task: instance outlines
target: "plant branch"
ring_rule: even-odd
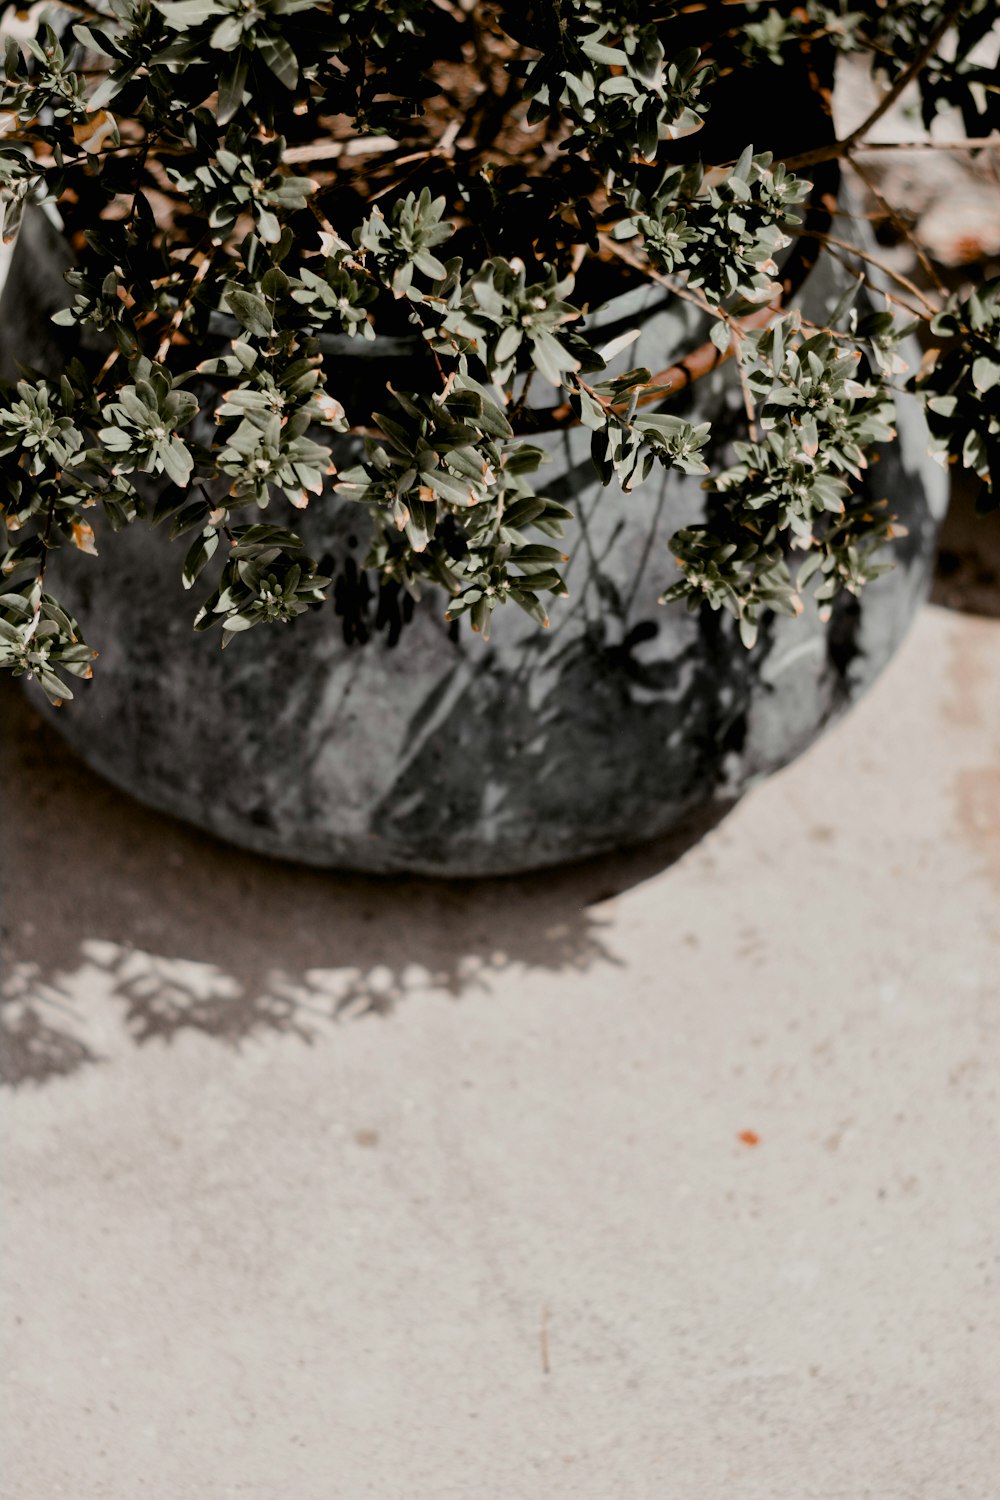
[[[880,191],[871,174],[858,163],[851,160],[850,165],[852,169],[861,179],[895,229],[904,237],[914,253],[922,269],[943,296],[947,296],[947,290],[925,251],[914,235],[911,228]]]
[[[903,71],[870,114],[843,140],[784,159],[785,166],[791,171],[836,158],[849,156],[871,129],[888,111],[927,64],[941,39],[964,7],[966,0],[953,0],[912,62]]]
[[[212,499],[207,490],[204,482],[199,480],[198,487],[201,491],[209,511],[209,520],[220,508],[226,510],[225,506],[218,503]],[[236,537],[226,521],[220,527],[231,546],[236,546]]]
[[[1000,133],[990,136],[969,138],[952,141],[940,141],[932,139],[908,141],[872,142],[859,143],[852,148],[852,155],[859,152],[870,153],[886,151],[926,150],[941,151],[968,151],[1000,148]]]
[[[919,301],[923,306],[924,312],[913,309],[921,317],[936,316],[940,309],[907,277],[890,266],[883,260],[851,243],[828,233],[819,233],[812,231],[815,237],[820,239],[825,245],[847,253],[873,266],[887,275]]]
[[[862,270],[859,274],[864,285],[868,286],[885,298],[887,302],[896,304],[904,308],[918,318],[925,318],[928,314],[897,294],[887,292],[872,281]],[[849,265],[845,255],[831,245],[828,249],[830,255],[843,266],[853,273],[854,268]],[[855,254],[860,253],[851,247]]]

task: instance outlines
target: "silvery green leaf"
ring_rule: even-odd
[[[242,326],[257,337],[267,337],[271,335],[274,325],[271,313],[262,297],[237,287],[229,287],[226,293],[226,299],[229,307]]]
[[[975,359],[972,365],[972,381],[976,390],[981,393],[991,390],[1000,383],[1000,353],[996,358],[988,356],[981,356]]]
[[[183,587],[190,589],[217,549],[220,533],[214,528],[207,528],[191,545],[185,557],[182,572]]]
[[[237,113],[242,103],[249,67],[249,55],[246,49],[241,46],[231,54],[231,60],[225,65],[220,76],[218,93],[217,118],[220,125],[228,123]]]
[[[290,90],[295,88],[298,80],[298,62],[294,52],[286,40],[277,33],[268,31],[257,35],[256,49],[269,69],[284,87]]]
[[[732,341],[732,332],[727,322],[717,318],[713,323],[709,333],[710,340],[723,355],[729,351]]]

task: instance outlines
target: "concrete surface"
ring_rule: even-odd
[[[1000,1176],[997,1169],[1000,1006],[1000,622],[928,608],[883,680],[843,724],[672,862],[669,847],[518,882],[456,885],[335,878],[234,853],[126,800],[76,764],[49,728],[4,684],[7,1082],[4,1128],[4,1500],[363,1500],[996,1500],[1000,1467]]]

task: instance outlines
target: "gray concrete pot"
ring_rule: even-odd
[[[369,871],[475,875],[516,872],[588,856],[659,835],[791,760],[866,689],[897,647],[927,589],[936,528],[945,504],[945,475],[927,458],[923,418],[909,400],[899,411],[899,437],[869,470],[868,495],[888,499],[909,533],[892,547],[896,568],[868,588],[860,602],[844,597],[825,626],[810,609],[803,618],[770,620],[748,653],[728,617],[657,605],[657,596],[675,574],[666,543],[673,530],[702,516],[705,499],[698,480],[657,470],[630,497],[601,487],[589,463],[589,434],[579,430],[547,436],[546,492],[571,503],[579,518],[567,538],[569,599],[554,605],[551,630],[541,631],[513,606],[496,616],[492,641],[448,633],[443,595],[426,596],[400,634],[372,629],[366,643],[345,643],[344,621],[331,604],[284,627],[262,627],[220,652],[217,638],[191,632],[194,599],[180,585],[182,546],[144,525],[99,537],[100,562],[64,558],[56,587],[101,655],[94,681],[55,717],[60,730],[91,766],[143,801],[250,849],[298,861]],[[37,214],[26,225],[3,300],[8,350],[37,368],[57,368],[69,351],[46,315],[69,299],[62,278],[66,249]],[[652,285],[616,299],[599,319],[608,339],[620,328],[642,327],[625,361],[657,368],[707,336],[699,312]],[[359,507],[326,495],[293,521],[316,556],[328,555],[341,571],[365,552],[365,517]],[[400,350],[374,345],[375,358],[361,362],[353,342],[331,338],[332,390],[400,379]],[[686,400],[692,419],[739,425],[740,395],[730,366],[694,386]],[[822,322],[842,275],[827,262],[812,273],[799,299],[807,315]]]

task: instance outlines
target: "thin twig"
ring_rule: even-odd
[[[918,318],[922,319],[926,317],[926,313],[895,293],[890,293],[879,287],[861,270],[855,274],[860,275],[863,284],[871,288],[885,298],[887,303],[901,306]],[[845,256],[831,245],[827,247],[829,254],[854,275],[856,269],[850,266]]]
[[[532,365],[528,370],[520,393],[516,401],[510,410],[509,419],[512,424],[519,417],[525,406],[536,371],[536,367]]]
[[[199,480],[197,484],[202,493],[209,511],[209,518],[220,509],[228,512],[228,508],[222,503],[214,501],[210,495],[204,482]],[[223,522],[220,527],[231,546],[236,546],[237,540],[227,521]]]
[[[606,236],[601,236],[607,248],[635,269],[639,270],[681,298],[691,303],[704,313],[720,318],[729,328],[733,341],[727,351],[718,350],[718,346],[712,345],[718,352],[717,364],[733,356],[736,360],[751,439],[756,442],[758,435],[755,411],[740,353],[742,338],[745,332],[766,322],[771,315],[778,315],[781,308],[773,305],[761,310],[766,316],[755,313],[743,319],[734,318],[722,308],[714,308],[704,296],[660,274],[650,267],[644,266],[618,243]],[[664,375],[676,373],[671,370],[652,377],[650,385],[663,383]],[[650,400],[649,395],[639,398],[639,405]]]
[[[647,278],[664,287],[679,298],[695,306],[704,313],[714,314],[715,310],[703,296],[659,272],[648,263],[642,261],[625,247],[621,242],[608,235],[600,234],[599,243],[601,247]]]
[[[183,296],[179,297],[178,306],[161,340],[156,357],[157,362],[161,363],[165,360],[175,333],[179,330],[185,313],[191,304],[195,291],[207,274],[215,259],[215,253],[201,256],[200,263],[190,284]],[[192,260],[197,252],[193,252],[187,264]]]
[[[925,312],[917,314],[922,317],[927,315],[936,316],[940,309],[907,277],[876,256],[849,242],[827,233],[812,232],[815,237],[821,239],[823,243],[829,247],[834,247],[870,264],[890,277],[924,305]]]
[[[884,212],[893,226],[907,241],[914,253],[921,267],[943,297],[948,295],[947,290],[934,266],[907,223],[882,194],[872,177],[858,162],[850,161],[850,167],[861,179]]]
[[[868,153],[903,150],[966,151],[984,149],[1000,149],[1000,135],[985,136],[952,141],[923,140],[882,142],[878,141],[859,143],[852,148],[852,154],[862,151]]]

